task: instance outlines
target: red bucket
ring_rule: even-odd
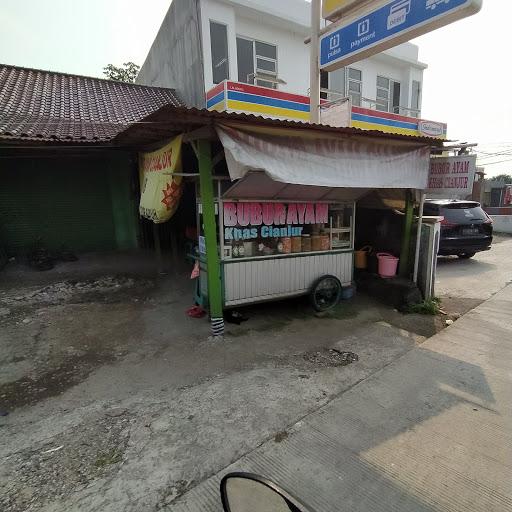
[[[378,263],[378,272],[380,276],[384,278],[388,278],[396,276],[399,259],[391,254],[387,253],[377,253]]]

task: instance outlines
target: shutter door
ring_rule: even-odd
[[[24,159],[3,159],[0,170],[0,244],[5,246],[9,254],[23,254],[35,246],[39,238],[43,246],[52,251],[64,246],[68,249],[77,252],[113,249],[116,246],[109,184],[106,165],[100,160],[80,160],[75,158],[49,159]]]

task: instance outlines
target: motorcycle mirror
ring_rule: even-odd
[[[261,476],[249,473],[241,473],[230,473],[223,478],[220,485],[221,496],[223,507],[225,512],[308,512],[305,506],[301,504],[298,500],[269,480]]]

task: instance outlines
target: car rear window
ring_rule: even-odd
[[[456,223],[464,223],[476,221],[483,221],[487,219],[486,214],[480,206],[476,207],[472,205],[457,204],[459,205],[451,205],[448,207],[443,207],[440,214],[444,216],[446,220]]]

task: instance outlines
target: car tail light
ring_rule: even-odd
[[[484,212],[487,218],[484,222],[484,224],[488,224],[492,225],[493,223],[493,221],[491,217],[485,212]]]
[[[457,225],[457,224],[447,220],[445,216],[441,221],[441,225],[446,228],[451,228]]]

